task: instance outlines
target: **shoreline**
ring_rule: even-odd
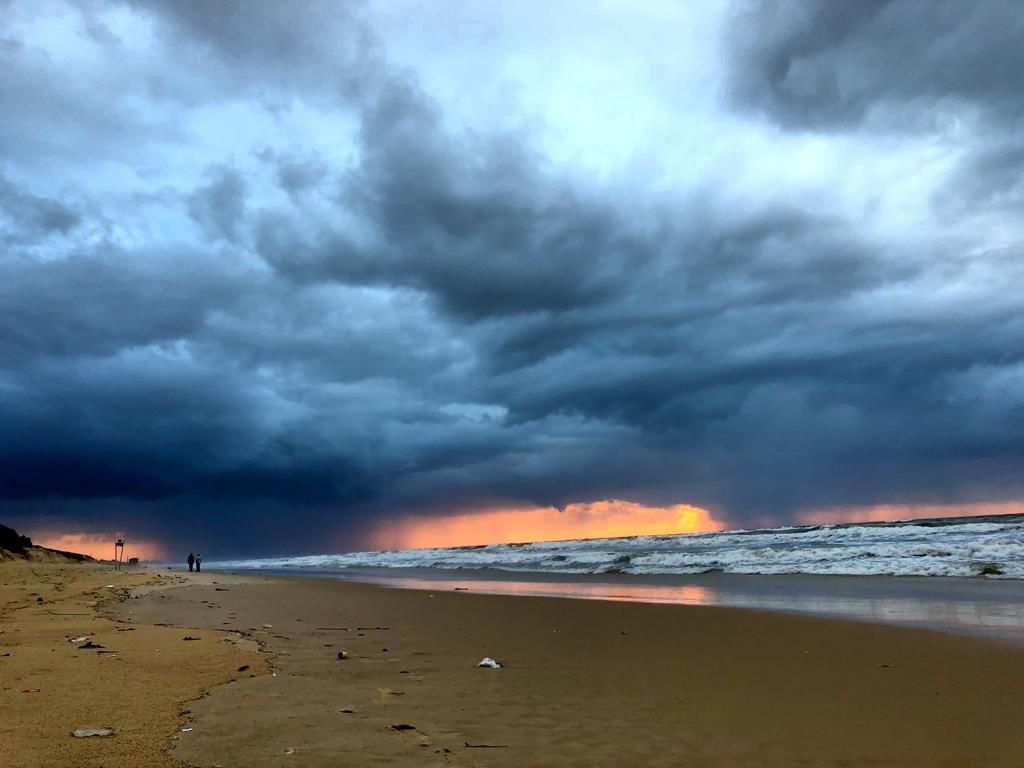
[[[338,580],[379,585],[387,588],[461,590],[488,594],[732,607],[906,626],[1001,639],[1024,644],[1024,580],[975,577],[785,574],[581,574],[475,569],[383,568],[313,569],[282,568],[278,569],[239,569],[221,572]]]
[[[214,572],[165,574],[148,568],[127,572],[124,599],[103,598],[90,607],[95,617],[65,620],[101,622],[113,639],[139,638],[133,653],[119,647],[120,664],[154,691],[186,691],[180,700],[134,694],[112,739],[72,739],[63,722],[33,721],[19,708],[32,697],[4,688],[3,707],[21,738],[0,738],[4,766],[246,766],[546,766],[764,766],[873,764],[879,766],[1017,766],[1024,761],[1016,714],[1024,673],[1024,649],[1001,641],[908,628],[737,608],[495,595],[459,591],[391,589],[337,580]],[[61,686],[63,718],[81,717],[91,694],[68,678],[84,661],[67,658],[45,687]],[[66,637],[36,637],[34,658],[45,668],[69,646]],[[176,664],[159,663],[147,636],[183,655]],[[131,742],[133,723],[143,716],[164,727]],[[77,565],[81,576],[107,581],[113,571]],[[239,654],[258,659],[244,675],[234,672]],[[475,666],[486,655],[506,665],[498,671]],[[29,656],[29,643],[20,644],[15,656]],[[59,748],[62,759],[39,759]],[[52,584],[55,577],[44,568],[37,572]],[[96,670],[111,659],[92,658]],[[38,611],[28,603],[14,612]],[[0,568],[5,585],[11,571]]]

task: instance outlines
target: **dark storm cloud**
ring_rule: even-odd
[[[9,233],[8,237],[15,238],[23,242],[55,233],[66,234],[80,222],[80,214],[71,207],[58,200],[37,196],[20,189],[8,180],[0,176],[0,224],[5,232]]]
[[[181,252],[171,254],[122,252],[109,243],[90,249],[84,249],[65,259],[37,260],[8,253],[0,263],[0,315],[5,320],[0,328],[0,349],[6,363],[21,363],[51,356],[58,359],[115,354],[121,350],[171,342],[195,334],[212,308],[226,309],[232,303],[237,273],[200,255]]]
[[[94,4],[73,14],[96,49],[128,58],[139,32],[105,10],[126,10],[153,42],[135,64],[143,85],[123,80],[140,104],[101,92],[132,68],[104,69],[97,96],[60,81],[12,22],[2,54],[19,81],[0,99],[30,115],[0,129],[0,363],[0,514],[64,525],[129,527],[179,543],[187,530],[221,552],[319,549],[357,544],[359,525],[391,511],[443,513],[488,504],[560,505],[602,498],[705,505],[734,522],[791,520],[800,510],[843,505],[1008,498],[1022,493],[1024,322],[1010,287],[1024,277],[1017,148],[1010,129],[1022,107],[1005,69],[1016,60],[995,2],[964,6],[959,25],[951,3],[927,14],[910,2],[747,4],[726,41],[732,109],[799,129],[881,141],[931,135],[935,114],[974,108],[993,125],[961,149],[961,160],[929,200],[954,226],[868,225],[884,189],[863,205],[788,193],[783,179],[767,178],[734,195],[741,168],[726,168],[678,193],[591,182],[546,157],[529,125],[494,118],[461,126],[414,73],[392,65],[364,7],[331,3],[166,3]],[[33,123],[52,125],[62,139],[40,137]],[[1002,65],[986,67],[976,52],[986,47]],[[64,99],[82,122],[55,114]],[[996,243],[985,220],[1000,209]],[[291,122],[315,112],[314,130]]]
[[[1001,215],[1017,216],[1024,205],[1024,139],[1017,131],[1005,136],[993,136],[963,159],[945,187],[937,191],[933,201],[939,210],[952,215],[996,212]]]
[[[383,67],[376,41],[363,18],[364,2],[337,3],[330,0],[297,0],[293,2],[248,3],[243,0],[221,0],[213,10],[205,0],[166,0],[148,1],[127,0],[128,5],[157,19],[159,33],[185,49],[189,62],[208,69],[213,82],[226,90],[240,88],[255,91],[269,109],[284,107],[295,92],[329,100],[356,99],[376,82],[378,69]],[[181,95],[190,99],[190,91]]]
[[[1012,0],[984,0],[967,4],[949,0],[868,0],[852,3],[817,0],[795,3],[776,0],[756,0],[738,3],[732,26],[728,62],[731,102],[739,108],[760,113],[790,129],[836,131],[870,130],[899,136],[911,133],[937,134],[944,130],[975,130],[978,142],[963,153],[960,172],[935,196],[938,206],[961,213],[996,204],[1018,204],[1022,198],[1017,182],[1024,173],[1024,142],[1020,139],[1024,101],[1017,74],[1024,69],[1020,6]]]
[[[350,235],[340,228],[311,232],[303,219],[282,219],[278,212],[266,215],[259,229],[257,250],[282,274],[304,281],[334,280],[342,283],[410,287],[428,292],[452,312],[471,318],[544,310],[559,310],[606,300],[651,257],[650,244],[634,235],[613,206],[586,199],[568,185],[546,177],[525,147],[525,137],[515,135],[484,139],[446,135],[430,100],[403,79],[389,82],[368,104],[362,114],[359,131],[359,165],[339,180],[337,211],[360,221],[359,232]]]
[[[777,0],[742,2],[732,22],[732,94],[739,103],[762,111],[786,125],[830,129],[887,117],[876,113],[890,111],[908,127],[918,129],[924,124],[905,119],[913,112],[954,112],[975,108],[983,112],[982,119],[1019,120],[1024,102],[1017,75],[1024,66],[1024,46],[1020,45],[1020,7],[1014,0],[984,0],[972,3],[943,0],[867,0],[851,3],[811,0],[796,3]],[[887,126],[898,127],[895,119]]]
[[[237,237],[244,216],[247,191],[245,181],[238,172],[228,168],[216,168],[211,171],[209,183],[194,192],[190,197],[188,203],[188,213],[211,238],[221,238],[230,241]]]

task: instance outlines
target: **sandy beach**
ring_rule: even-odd
[[[320,579],[141,570],[116,573],[106,566],[2,563],[0,572],[3,633],[0,637],[0,764],[7,766],[427,766],[794,766],[1018,766],[1024,763],[1024,742],[1018,725],[1024,649],[1008,643],[920,630],[737,609],[400,590]],[[73,738],[73,728],[114,727],[112,737]],[[68,639],[84,635],[105,648],[85,651]],[[484,655],[503,662],[500,671],[476,667]]]

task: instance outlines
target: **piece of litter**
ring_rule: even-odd
[[[36,693],[41,691],[41,689],[37,688],[25,688],[27,689],[22,689],[21,693]]]
[[[101,649],[105,647],[101,645],[92,642],[92,641],[88,641],[78,646],[81,649]]]
[[[289,755],[291,755],[295,753],[295,749],[290,747],[284,750],[284,754]]]
[[[502,664],[494,659],[486,657],[480,661],[477,666],[487,668],[498,669],[502,668]]]
[[[189,732],[193,731],[193,727],[183,727],[179,730],[182,732]]]
[[[393,724],[389,727],[393,730],[398,731],[416,730],[415,726],[408,724],[402,723],[397,724]]]
[[[354,714],[354,710],[352,709],[347,708],[345,709],[338,710],[341,712],[339,713],[350,714]]]
[[[263,625],[262,623],[262,627],[266,629],[272,628],[273,625],[268,623],[264,623]]]
[[[107,587],[105,588],[111,589],[115,588],[113,584],[109,584],[105,586]]]
[[[182,640],[189,641],[194,641],[199,640],[202,638],[190,636],[185,636]]]
[[[102,737],[115,735],[115,730],[111,728],[85,728],[81,729],[77,729],[71,732],[74,737],[79,738],[98,736]]]
[[[237,672],[242,672],[246,671],[250,668],[249,665],[243,665],[238,668]]]
[[[337,653],[337,657],[339,660],[343,660],[347,658],[348,654],[344,651],[338,651]]]
[[[490,744],[472,744],[464,741],[464,746],[467,748],[490,749],[493,748],[508,748],[508,745]]]
[[[86,642],[90,638],[87,636],[81,636],[79,637],[69,639],[69,642],[74,643]]]

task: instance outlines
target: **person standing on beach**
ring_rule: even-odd
[[[196,561],[194,554],[190,552],[187,559],[188,564],[189,572],[192,572],[194,564]]]
[[[196,572],[200,572],[201,568],[201,555],[197,554],[195,558],[195,568]]]

